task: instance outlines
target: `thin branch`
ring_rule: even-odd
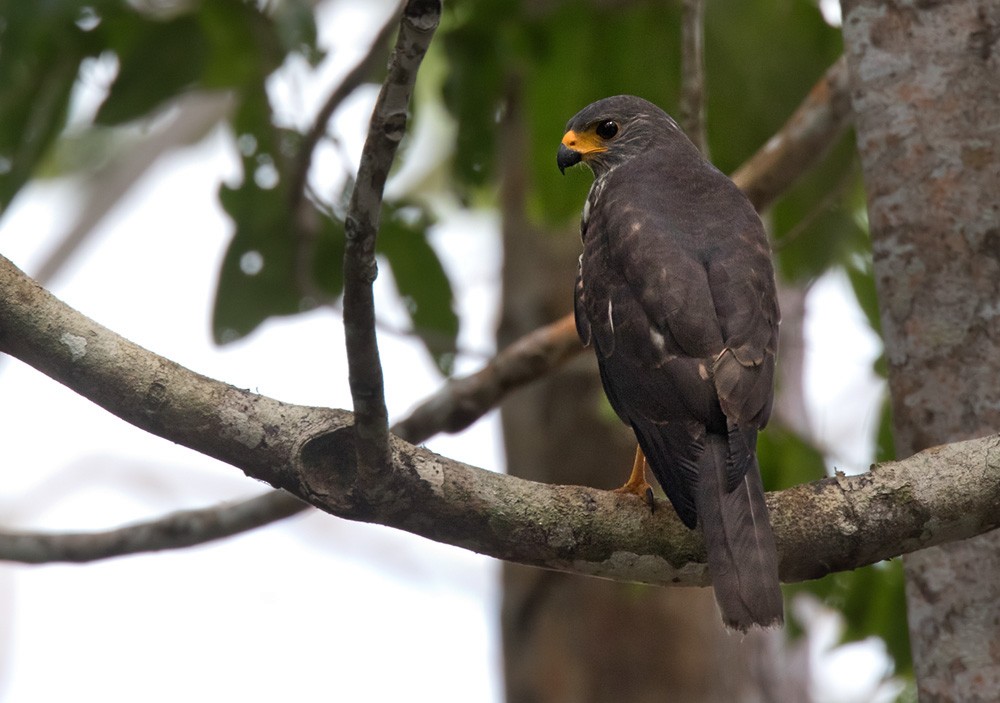
[[[392,33],[396,29],[399,12],[398,8],[391,13],[374,38],[367,52],[332,91],[318,112],[309,130],[304,134],[296,159],[292,168],[290,191],[293,201],[293,211],[297,210],[297,204],[304,196],[307,179],[316,147],[327,132],[327,125],[336,110],[346,98],[371,77],[385,56],[386,52],[385,47]]]
[[[410,441],[418,441],[411,437],[429,437],[439,432],[461,432],[498,404],[510,392],[546,375],[582,350],[575,328],[574,316],[568,315],[521,338],[500,352],[479,371],[469,376],[451,379],[439,390],[424,401],[405,419],[399,422],[394,429],[394,434]]]
[[[295,281],[300,293],[320,303],[332,302],[329,296],[315,283],[313,272],[317,243],[322,225],[316,209],[324,207],[318,203],[314,208],[308,197],[311,193],[308,177],[315,151],[321,139],[327,134],[328,124],[333,114],[345,99],[374,74],[379,64],[384,61],[388,52],[387,45],[392,32],[396,29],[400,8],[396,7],[387,18],[372,41],[367,52],[331,92],[317,114],[309,130],[304,134],[296,155],[290,167],[289,212],[293,218],[296,243]],[[342,159],[346,166],[348,159]],[[350,173],[348,180],[355,175]]]
[[[585,487],[545,485],[487,471],[444,458],[394,437],[390,438],[395,472],[384,466],[385,479],[367,485],[359,481],[353,416],[346,411],[290,405],[206,378],[131,343],[66,306],[0,256],[0,351],[13,355],[137,427],[223,461],[339,517],[389,526],[501,559],[569,572],[657,584],[706,584],[704,550],[697,531],[687,530],[665,504],[656,512],[632,497]],[[860,476],[834,476],[768,496],[781,559],[781,575],[787,581],[808,579],[1000,528],[1000,435],[930,449],[902,461],[885,463]]]
[[[703,154],[709,156],[705,120],[704,22],[704,0],[682,0],[681,75],[680,118],[682,128]]]
[[[369,478],[376,469],[386,470],[391,466],[383,378],[376,337],[374,303],[372,285],[376,276],[375,245],[384,187],[398,144],[405,133],[409,103],[418,68],[440,19],[440,0],[409,0],[404,8],[397,42],[391,58],[388,73],[375,105],[345,223],[346,241],[344,268],[344,325],[348,359],[349,379],[355,413],[357,462],[361,477]]]
[[[394,434],[412,443],[422,442],[439,432],[456,432],[468,426],[491,410],[510,392],[550,373],[582,350],[576,335],[572,315],[568,315],[524,337],[502,351],[480,371],[463,378],[452,379],[392,429]],[[839,61],[817,86],[781,132],[768,142],[779,145],[777,151],[765,146],[738,170],[734,177],[758,209],[762,209],[780,195],[779,191],[817,162],[822,152],[820,134],[830,143],[840,133],[850,116],[839,108],[847,97],[846,84],[837,79],[842,69]],[[253,499],[261,517],[260,524],[288,517],[289,495],[278,491]],[[79,540],[96,537],[106,533],[56,535],[37,533],[33,535],[48,544],[55,562],[69,549],[60,549],[57,536]],[[228,513],[242,510],[242,503],[205,509],[201,522],[210,519],[226,524],[238,524]],[[4,544],[9,536],[0,531],[0,557],[20,561]],[[177,548],[226,536],[222,533],[206,533],[202,540],[177,541]],[[117,555],[110,547],[94,546],[95,559]],[[132,528],[155,533],[157,519]],[[25,544],[29,533],[18,533],[21,543]],[[208,513],[219,512],[213,519]]]
[[[112,530],[89,533],[46,533],[11,531],[0,531],[0,560],[36,564],[58,562],[83,563],[112,557],[192,546],[242,533],[299,513],[309,506],[289,493],[280,491],[265,494],[236,504],[195,510],[178,511],[151,521],[127,525]]]

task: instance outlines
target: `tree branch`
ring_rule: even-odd
[[[469,426],[495,406],[510,392],[548,374],[581,351],[572,315],[568,315],[529,334],[502,351],[481,370],[469,376],[450,380],[391,430],[394,434],[412,443],[423,442],[439,432],[457,432]],[[840,110],[846,95],[846,85],[840,78],[842,68],[839,61],[827,73],[781,131],[738,170],[733,178],[747,193],[758,209],[762,209],[780,195],[780,190],[815,163],[823,151],[820,145],[832,142],[848,122],[851,113]],[[200,540],[192,532],[178,539],[174,547],[179,548],[239,533],[240,515],[245,511],[258,516],[257,522],[246,525],[248,529],[288,517],[309,506],[280,491],[251,499],[252,506],[237,504],[216,506],[191,513],[191,523],[231,525],[232,531],[206,531]],[[68,559],[67,554],[84,554],[79,546],[60,547],[59,537],[77,544],[89,543],[93,560],[118,555],[113,546],[127,543],[117,529],[108,532],[58,535],[43,533],[0,533],[0,558],[21,561],[20,554],[37,553],[45,544],[53,561]],[[127,527],[148,534],[171,534],[168,526],[176,519],[174,514]],[[141,542],[136,539],[127,541],[132,546],[127,553],[142,551]],[[150,549],[171,548],[167,541],[157,541]]]
[[[58,562],[83,563],[118,556],[192,546],[248,531],[301,512],[309,506],[287,492],[274,491],[233,505],[194,510],[178,511],[154,520],[127,525],[111,530],[89,533],[46,533],[0,530],[0,560],[36,564]]]
[[[568,315],[521,338],[501,351],[478,372],[464,377],[449,379],[443,387],[425,400],[394,428],[394,434],[412,442],[417,442],[441,432],[455,433],[464,430],[500,403],[509,392],[526,385],[550,373],[583,350],[576,332],[573,316]]]
[[[384,187],[397,147],[405,132],[409,102],[418,68],[440,19],[440,0],[408,0],[404,8],[397,42],[390,61],[389,70],[375,105],[345,223],[346,241],[344,268],[343,316],[348,359],[349,379],[355,414],[355,432],[358,470],[362,478],[368,480],[374,477],[376,469],[389,470],[391,457],[388,439],[388,416],[385,404],[383,378],[376,337],[374,303],[372,285],[376,276],[375,245]]]
[[[392,465],[375,467],[386,478],[370,486],[359,483],[352,415],[347,411],[291,405],[204,377],[127,341],[65,305],[0,256],[0,350],[13,355],[139,428],[219,459],[339,517],[386,525],[506,560],[570,572],[658,584],[707,584],[701,541],[696,531],[687,530],[664,502],[655,513],[631,497],[585,487],[544,485],[467,466],[391,437]],[[768,496],[781,556],[781,573],[785,581],[808,579],[991,530],[1000,525],[1000,435],[931,449],[904,461],[887,463],[859,476],[835,476]]]
[[[683,0],[682,5],[681,72],[680,121],[685,133],[708,159],[708,147],[705,120],[705,97],[704,44],[704,0]]]
[[[375,70],[380,60],[384,60],[384,47],[397,25],[398,7],[387,19],[374,38],[367,52],[332,91],[318,112],[311,127],[303,136],[296,159],[293,166],[290,192],[293,199],[293,212],[297,209],[297,205],[305,195],[306,184],[315,149],[326,132],[329,121],[340,104],[368,79]]]

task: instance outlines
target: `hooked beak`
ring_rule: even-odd
[[[565,169],[579,163],[582,159],[581,153],[568,147],[564,144],[560,144],[557,155],[557,165],[561,173],[565,174]]]

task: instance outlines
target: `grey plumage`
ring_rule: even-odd
[[[776,552],[755,454],[757,430],[765,426],[771,410],[779,315],[768,242],[755,209],[731,181],[704,159],[667,114],[644,99],[620,95],[589,105],[569,122],[559,157],[560,169],[582,160],[596,174],[581,230],[584,246],[574,299],[580,340],[595,347],[605,392],[618,415],[631,426],[653,472],[686,526],[703,530],[717,600],[727,625],[736,629],[779,624],[783,618]]]

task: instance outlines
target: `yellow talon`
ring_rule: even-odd
[[[646,479],[646,460],[641,448],[637,446],[633,467],[630,475],[626,483],[613,491],[622,494],[631,494],[645,500],[652,512],[655,508],[654,496],[651,484]]]

